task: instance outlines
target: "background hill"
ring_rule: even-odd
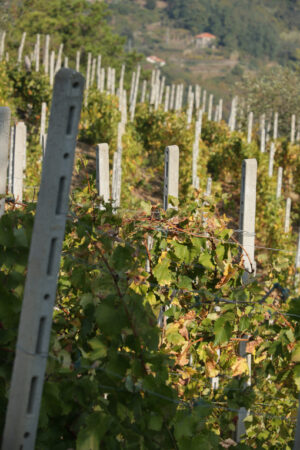
[[[287,65],[297,69],[300,59],[300,33],[297,27],[300,22],[300,4],[299,0],[182,0],[107,0],[111,14],[110,23],[117,32],[126,38],[127,51],[134,49],[147,55],[154,54],[164,59],[167,63],[163,70],[169,82],[173,80],[181,80],[192,83],[205,81],[205,86],[219,94],[227,91],[234,82],[240,78],[245,71],[255,72],[263,67],[278,64]],[[217,36],[217,48],[196,49],[194,36],[203,32],[210,32]]]

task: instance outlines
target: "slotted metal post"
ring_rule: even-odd
[[[44,380],[55,299],[62,244],[64,236],[66,217],[68,209],[68,199],[72,173],[78,127],[82,102],[84,79],[80,74],[69,69],[62,69],[56,74],[50,118],[46,152],[30,250],[27,276],[25,286],[11,385],[2,445],[2,450],[33,450],[35,446],[36,435]]]

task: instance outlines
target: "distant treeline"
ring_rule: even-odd
[[[296,30],[300,22],[300,0],[294,0],[206,0],[168,0],[167,13],[170,19],[174,19],[176,24],[180,27],[185,28],[196,34],[203,31],[211,32],[219,38],[219,45],[246,52],[258,58],[266,56],[272,59],[278,59],[282,62],[299,59],[300,43],[300,34]],[[291,33],[294,28],[295,32]]]

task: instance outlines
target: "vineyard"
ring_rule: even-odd
[[[300,181],[300,132],[296,115],[281,117],[279,110],[256,117],[234,96],[228,117],[224,117],[222,98],[217,101],[200,86],[168,85],[158,69],[147,75],[138,66],[135,72],[102,66],[100,57],[88,53],[84,66],[77,51],[76,62],[63,59],[63,48],[49,54],[49,38],[45,39],[47,55],[40,63],[40,35],[36,41],[34,53],[23,62],[24,35],[16,57],[5,58],[3,34],[0,43],[0,145],[1,171],[0,230],[1,265],[0,302],[0,416],[4,450],[54,449],[58,450],[137,449],[300,449],[297,415],[300,384],[300,246],[298,237]]]

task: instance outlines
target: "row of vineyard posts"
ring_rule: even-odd
[[[101,56],[94,58],[88,54],[85,90],[83,76],[67,68],[69,63],[67,56],[64,62],[65,69],[61,69],[63,49],[61,44],[56,59],[54,50],[49,56],[50,37],[46,36],[43,64],[45,71],[54,87],[49,124],[47,128],[47,105],[43,103],[41,112],[40,143],[42,147],[43,170],[31,247],[17,346],[3,441],[3,449],[34,449],[48,350],[62,244],[68,207],[68,201],[80,114],[82,104],[87,105],[89,89],[95,82],[100,91],[115,94],[116,70],[108,67],[105,86],[105,69],[101,67]],[[128,119],[133,122],[140,85],[141,67],[133,73],[128,108],[127,104],[128,98],[124,86],[125,65],[121,71],[117,94],[121,116],[121,121],[118,126],[117,148],[113,158],[112,180],[110,192],[109,147],[107,143],[99,143],[96,147],[96,174],[98,194],[106,203],[110,201],[116,213],[121,204],[122,168],[122,140]],[[12,194],[17,205],[23,203],[23,173],[26,166],[26,125],[21,121],[10,127],[10,110],[1,106],[0,115],[1,205],[1,216],[5,213],[5,195]],[[255,275],[255,223],[257,162],[253,159],[243,160],[240,209],[239,240],[244,257],[244,284]],[[147,82],[143,81],[140,99],[142,103],[148,101],[155,111],[161,107],[167,112],[170,108],[180,112],[183,108],[184,94],[184,85],[165,86],[165,79],[158,70],[153,70],[149,94],[147,90]],[[198,86],[190,86],[187,95],[187,127],[191,127],[193,114],[196,118],[191,175],[193,187],[199,190],[198,164],[203,114],[206,112],[207,92]],[[172,198],[178,198],[180,149],[175,145],[165,149],[164,191],[162,196],[164,209],[174,208]],[[279,114],[274,113],[273,137],[270,147],[268,176],[272,177],[278,132]],[[263,115],[260,119],[260,149],[263,154],[270,139],[271,125]],[[245,432],[244,419],[250,412],[241,407],[238,414],[235,438],[238,443]],[[228,126],[231,132],[236,129],[238,110],[238,100],[235,96],[232,102]],[[35,61],[35,70],[40,71],[40,36],[38,35],[34,51],[26,63],[31,65]],[[246,359],[250,377],[247,383],[251,384],[251,355],[246,353],[247,336],[245,332],[245,340],[240,343],[240,356]],[[290,142],[298,141],[300,130],[296,130],[296,116],[292,115]],[[285,233],[290,231],[291,198],[286,200]],[[251,142],[253,134],[253,112],[248,114],[247,142]],[[222,98],[215,107],[214,120],[219,123],[222,119],[223,102]],[[283,170],[279,167],[277,181],[276,198],[281,197]],[[207,115],[208,120],[213,120],[213,95],[210,93]],[[19,50],[17,63],[21,65],[26,36],[24,32]],[[300,425],[298,420],[294,449],[300,446]],[[0,41],[0,59],[4,57],[5,32]],[[300,268],[300,236],[295,263],[296,268]],[[208,178],[206,196],[210,196],[212,180]],[[218,377],[213,377],[212,388],[218,389]],[[76,59],[76,70],[80,71],[80,51]]]

